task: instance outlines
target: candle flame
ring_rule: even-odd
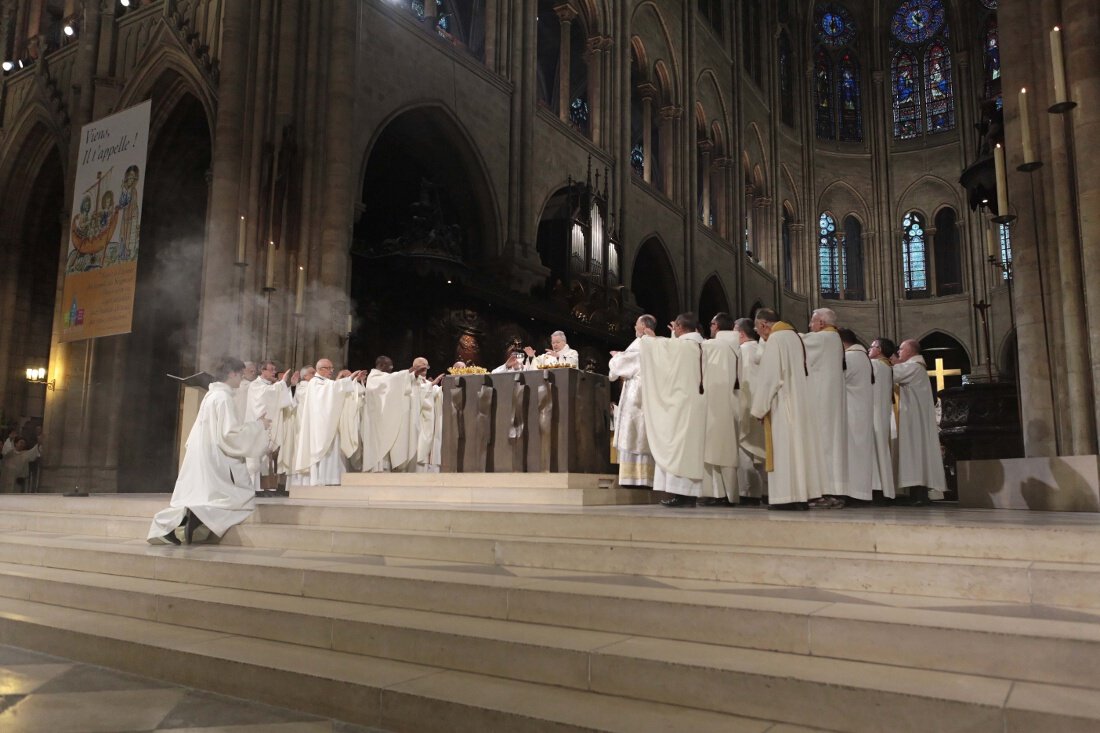
[[[1060,32],[1060,30],[1059,26],[1054,26],[1053,29],[1054,32]]]
[[[999,143],[997,143],[995,147],[999,149],[1003,146]]]
[[[1021,89],[1021,94],[1026,94],[1027,92],[1027,91],[1026,87],[1022,88]]]
[[[304,270],[304,266],[299,266],[299,270],[302,271]]]

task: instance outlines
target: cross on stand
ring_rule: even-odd
[[[936,382],[936,389],[937,393],[945,388],[945,376],[961,376],[963,372],[959,369],[944,369],[944,358],[935,358],[935,369],[927,370],[928,375],[935,378]]]

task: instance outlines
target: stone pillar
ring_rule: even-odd
[[[1094,161],[1094,150],[1100,142],[1100,112],[1097,108],[1097,101],[1100,97],[1100,49],[1096,43],[1096,34],[1100,27],[1100,5],[1090,0],[1063,0],[1063,17],[1065,21],[1065,46],[1069,97],[1080,105],[1069,114],[1075,146],[1076,188],[1083,271],[1092,274],[1085,285],[1085,331],[1089,336],[1088,351],[1091,364],[1092,410],[1089,421],[1091,430],[1074,441],[1075,452],[1082,454],[1096,453],[1097,425],[1100,421],[1100,406],[1095,397],[1100,393],[1100,321],[1100,288],[1094,275],[1100,271],[1100,173]],[[1071,394],[1071,403],[1077,397]]]
[[[674,173],[675,151],[677,138],[675,133],[676,127],[676,121],[680,119],[683,109],[678,105],[665,105],[660,110],[659,132],[661,143],[659,166],[662,174],[662,185],[665,195],[671,199],[675,199],[676,183]]]
[[[0,62],[7,61],[14,61],[14,50],[10,41],[14,35],[12,26],[14,19],[15,3],[5,2],[0,9]]]
[[[652,183],[653,178],[652,171],[652,149],[653,131],[652,127],[653,111],[653,103],[656,97],[656,88],[648,83],[644,83],[637,89],[642,98],[643,132],[643,180],[648,183]]]
[[[347,297],[350,277],[349,249],[354,215],[354,197],[357,186],[358,162],[353,154],[356,149],[354,106],[356,91],[356,0],[331,0],[330,46],[328,62],[324,151],[323,200],[319,248],[310,246],[307,257],[298,263],[305,266],[311,289],[320,286],[327,292],[340,294],[334,301],[324,303],[324,312],[318,313],[320,332],[311,334],[317,355],[339,355],[344,316],[348,311]],[[298,250],[300,258],[308,249],[303,247]],[[306,337],[304,344],[310,344],[312,340]]]
[[[484,5],[485,30],[484,45],[484,62],[487,68],[499,73],[503,71],[498,67],[496,56],[497,52],[498,20],[497,0],[485,0]]]
[[[587,65],[588,79],[588,91],[590,112],[589,121],[589,131],[591,140],[598,145],[604,145],[604,116],[606,112],[604,84],[604,69],[605,61],[609,55],[607,51],[612,47],[612,39],[607,36],[593,36],[587,41],[585,61]]]
[[[805,225],[801,223],[791,223],[789,227],[792,253],[791,258],[791,281],[792,289],[797,292],[804,292],[809,288],[803,271],[805,267],[800,267],[806,260],[804,242]]]
[[[224,355],[238,353],[239,334],[220,319],[218,302],[226,294],[234,292],[236,269],[233,265],[235,257],[242,164],[242,143],[248,68],[250,3],[227,3],[222,17],[219,89],[212,154],[213,179],[211,205],[207,218],[207,236],[203,261],[203,303],[200,312],[198,361],[201,366],[208,365]]]
[[[712,160],[712,166],[717,177],[718,183],[714,196],[717,210],[714,214],[715,220],[715,231],[721,238],[727,238],[730,230],[728,218],[730,214],[730,177],[734,162],[732,158],[720,155]]]
[[[697,143],[701,153],[702,191],[701,189],[702,205],[702,221],[705,227],[711,227],[711,204],[710,200],[711,186],[711,157],[713,149],[713,143],[708,140],[704,140]]]
[[[572,20],[577,16],[577,12],[568,2],[554,7],[560,22],[559,77],[559,116],[562,121],[568,124],[570,120],[571,88],[571,30]]]

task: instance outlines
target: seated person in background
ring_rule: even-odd
[[[569,347],[564,332],[559,330],[551,334],[551,348],[546,350],[544,354],[538,356],[531,346],[523,347],[526,355],[525,368],[532,369],[553,364],[566,363],[575,368],[579,368],[579,355],[577,351]]]

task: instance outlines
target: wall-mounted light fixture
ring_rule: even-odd
[[[26,380],[31,383],[45,385],[47,390],[55,390],[56,386],[56,380],[46,381],[47,371],[46,367],[31,367],[26,369]]]

